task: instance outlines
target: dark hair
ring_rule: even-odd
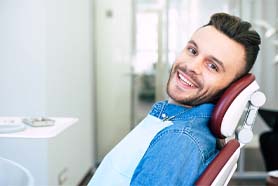
[[[238,17],[234,16],[224,13],[216,13],[211,16],[209,23],[203,26],[203,27],[211,25],[224,34],[235,41],[243,45],[245,49],[245,59],[246,63],[244,71],[242,75],[243,75],[249,72],[253,66],[257,57],[259,50],[260,50],[259,45],[261,41],[259,34],[255,31],[250,29],[252,25],[249,22],[243,21]]]

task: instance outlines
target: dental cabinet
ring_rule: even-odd
[[[55,122],[54,126],[34,127],[26,125],[24,130],[11,133],[0,133],[0,157],[6,158],[20,164],[30,171],[34,178],[34,185],[76,185],[81,181],[83,176],[86,174],[87,170],[79,164],[78,158],[81,152],[73,141],[77,138],[76,131],[78,124],[78,119],[74,118],[52,118]],[[11,119],[17,120],[22,120],[22,118],[8,118]]]

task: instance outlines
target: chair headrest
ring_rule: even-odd
[[[238,123],[247,104],[250,99],[250,97],[253,93],[259,89],[259,87],[255,80],[255,76],[252,74],[247,74],[233,83],[228,87],[220,98],[217,102],[213,112],[212,117],[210,124],[210,127],[215,136],[222,139],[233,135],[237,127]]]

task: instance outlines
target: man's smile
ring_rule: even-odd
[[[179,70],[177,70],[176,74],[177,74],[176,76],[177,82],[181,87],[182,88],[187,88],[185,89],[192,88],[197,88],[199,87],[197,82],[195,81],[186,74],[183,72]]]

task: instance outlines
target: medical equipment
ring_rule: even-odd
[[[49,126],[53,126],[55,124],[55,120],[48,118],[42,117],[38,117],[36,118],[24,118],[22,119],[23,123],[27,124],[33,127],[38,127]]]

